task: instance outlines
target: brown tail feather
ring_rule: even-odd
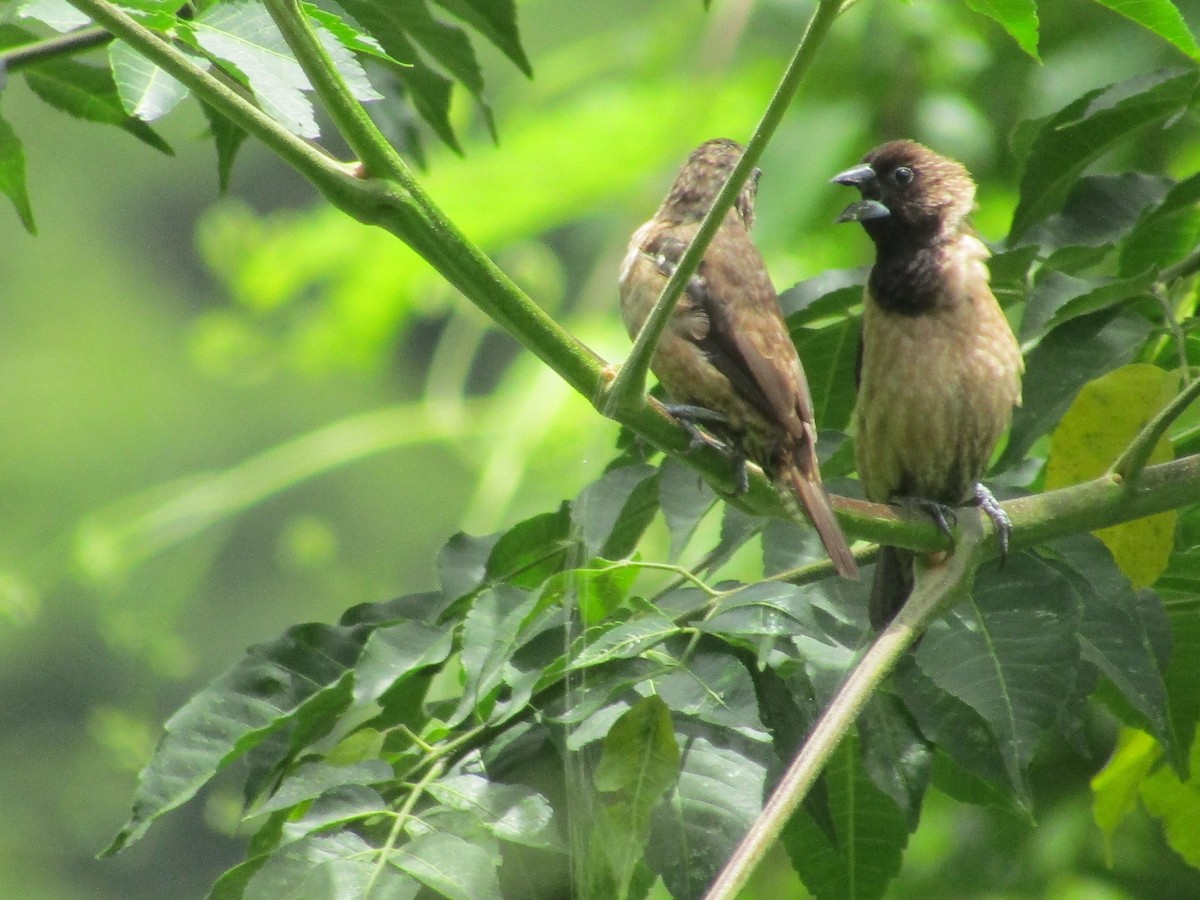
[[[858,579],[859,575],[857,566],[833,510],[827,493],[818,476],[811,478],[805,476],[795,464],[789,464],[784,471],[784,478],[815,528],[827,553],[839,574],[847,578]]]

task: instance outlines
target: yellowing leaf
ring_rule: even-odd
[[[1053,432],[1045,482],[1047,490],[1068,486],[1099,477],[1115,461],[1149,420],[1174,396],[1178,387],[1178,376],[1150,364],[1131,364],[1113,371],[1085,385]],[[1111,551],[1119,567],[1137,589],[1152,584],[1166,567],[1171,550],[1177,513],[1172,511],[1097,531],[1096,535]],[[1170,444],[1164,435],[1151,454],[1150,463],[1164,462],[1174,458]]]

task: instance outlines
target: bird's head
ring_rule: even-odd
[[[663,210],[679,221],[699,220],[707,213],[720,190],[743,155],[745,149],[732,139],[719,138],[705,142],[695,149],[681,168],[663,205]],[[754,220],[754,206],[760,172],[756,167],[743,184],[733,208],[746,228],[750,228]]]
[[[900,140],[884,144],[868,153],[860,164],[836,175],[831,182],[859,188],[863,198],[849,205],[838,218],[838,222],[859,221],[873,238],[889,233],[931,234],[958,230],[974,204],[975,184],[964,166],[913,141]]]

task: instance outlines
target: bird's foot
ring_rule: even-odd
[[[999,566],[1003,567],[1008,555],[1010,537],[1012,530],[1012,523],[1000,504],[990,490],[981,483],[975,483],[974,488],[974,496],[970,504],[977,506],[989,517],[996,529],[999,549]]]
[[[740,496],[749,490],[749,479],[746,454],[735,440],[723,440],[706,433],[699,428],[697,423],[715,427],[719,430],[728,427],[728,420],[719,413],[705,407],[687,404],[663,404],[663,409],[675,418],[689,435],[691,441],[690,450],[705,446],[710,447],[730,458],[734,468],[735,493]]]
[[[957,515],[952,507],[926,498],[914,497],[896,498],[893,502],[904,508],[915,509],[929,516],[941,534],[953,542],[953,529],[957,524]]]

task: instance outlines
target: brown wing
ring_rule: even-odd
[[[717,367],[742,391],[745,398],[797,439],[805,440],[813,421],[812,400],[764,262],[746,231],[739,226],[725,225],[711,245],[700,268],[701,296],[697,298],[711,319],[706,348]]]

